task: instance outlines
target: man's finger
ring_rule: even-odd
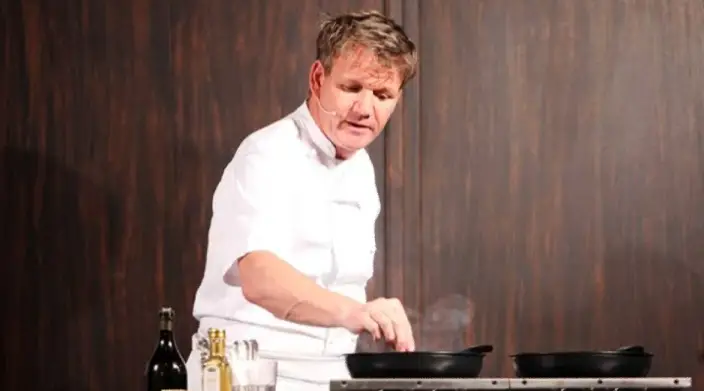
[[[361,316],[361,321],[363,326],[365,330],[371,334],[374,340],[378,340],[382,337],[380,328],[376,321],[365,311]]]
[[[388,316],[385,312],[379,309],[371,309],[370,314],[372,318],[380,327],[384,335],[384,338],[388,341],[395,341],[397,337],[395,330],[396,327],[393,322],[392,318]]]
[[[404,308],[400,301],[396,299],[389,299],[387,302],[389,312],[392,314],[392,322],[396,325],[397,345],[397,349],[402,350],[414,350],[415,348],[414,340],[411,326]]]

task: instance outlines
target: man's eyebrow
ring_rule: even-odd
[[[374,89],[374,91],[382,93],[386,93],[393,94],[394,91],[393,91],[387,87],[382,87],[380,88]]]

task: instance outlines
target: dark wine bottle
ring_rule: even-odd
[[[175,341],[174,336],[173,328],[175,312],[172,308],[164,307],[159,312],[159,316],[160,320],[159,325],[160,329],[158,343],[150,360],[146,369],[147,387],[147,391],[187,391],[187,372],[185,363]]]

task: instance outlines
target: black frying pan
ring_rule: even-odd
[[[395,352],[373,353],[355,353],[346,355],[346,364],[352,378],[474,378],[478,376],[482,368],[484,355],[493,351],[493,345],[479,345],[457,352]]]
[[[620,377],[646,377],[650,369],[653,355],[640,346],[630,346],[611,351],[582,351],[538,353],[520,353],[511,356],[516,376],[526,378],[597,378]]]

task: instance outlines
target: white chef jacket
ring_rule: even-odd
[[[326,328],[303,325],[275,318],[270,312],[245,300],[240,287],[226,284],[222,278],[234,261],[248,252],[259,250],[271,251],[322,286],[362,302],[366,301],[365,287],[373,272],[373,261],[376,248],[374,230],[380,207],[372,162],[364,149],[343,162],[335,158],[335,148],[315,123],[305,102],[294,112],[246,137],[225,169],[213,197],[213,213],[209,233],[205,273],[195,299],[193,314],[200,323],[198,332],[205,336],[209,327],[225,328],[229,340],[257,339],[261,357],[275,359],[279,361],[279,391],[298,389],[327,389],[329,380],[349,377],[342,355],[355,351],[357,337],[343,328]],[[192,352],[189,358],[189,391],[200,391],[200,365],[197,352]]]

